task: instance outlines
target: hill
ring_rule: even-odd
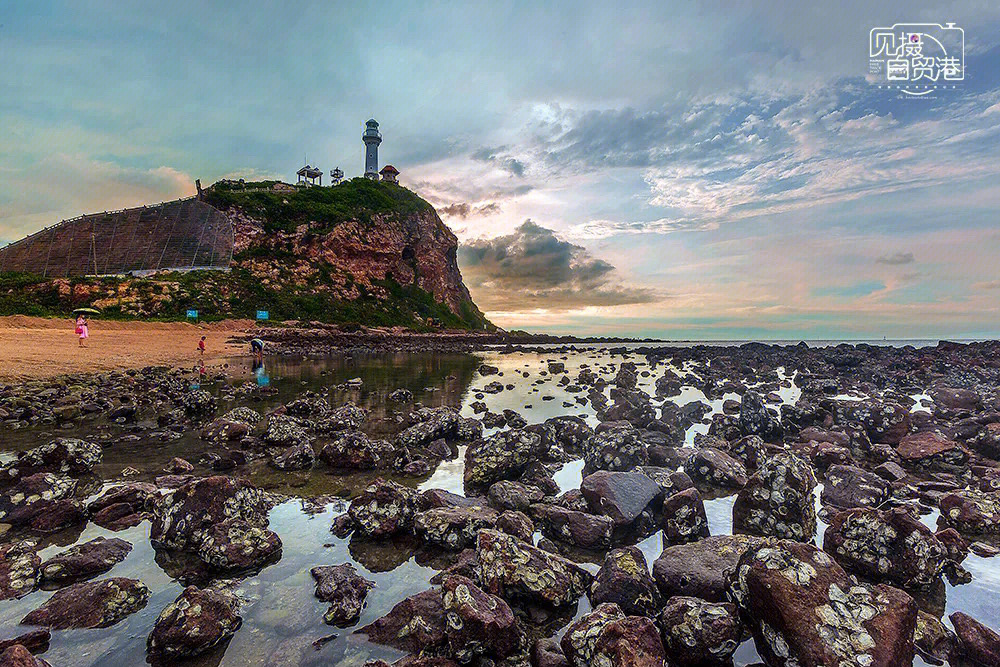
[[[0,272],[0,314],[65,315],[78,306],[97,307],[110,318],[183,320],[188,310],[197,309],[202,320],[254,317],[257,310],[269,310],[271,320],[289,319],[426,329],[438,326],[480,330],[493,328],[473,302],[461,278],[456,259],[457,240],[428,202],[399,185],[356,178],[334,187],[295,187],[274,181],[248,183],[223,180],[202,192],[201,201],[224,214],[232,226],[232,259],[228,270],[163,270],[144,275],[75,275],[54,278],[27,271]]]

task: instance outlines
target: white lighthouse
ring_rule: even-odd
[[[382,141],[382,137],[378,130],[378,122],[373,119],[369,119],[366,123],[366,128],[362,137],[364,143],[366,147],[365,166],[364,177],[374,180],[379,180],[378,167],[378,147]]]

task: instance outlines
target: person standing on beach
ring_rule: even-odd
[[[198,349],[201,355],[204,356],[206,348],[206,336],[203,335],[200,340],[198,344]]]
[[[87,347],[85,341],[89,336],[89,325],[88,320],[85,314],[80,314],[77,319],[75,332],[79,337],[79,347]]]

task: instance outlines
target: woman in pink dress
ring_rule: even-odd
[[[76,323],[76,332],[79,337],[79,347],[86,347],[85,339],[89,338],[89,329],[87,315],[82,314],[78,316]]]

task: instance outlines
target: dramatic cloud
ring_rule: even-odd
[[[475,160],[494,163],[502,169],[517,177],[524,177],[526,168],[523,162],[513,157],[502,154],[508,147],[501,147],[499,148],[484,148],[474,151],[471,157]]]
[[[652,302],[657,298],[651,290],[624,286],[618,277],[614,266],[589,254],[584,248],[559,239],[552,231],[527,220],[513,234],[489,239],[481,239],[460,245],[458,258],[463,275],[477,303],[486,311],[521,311],[535,309],[558,311],[593,306],[611,306]]]
[[[493,202],[477,206],[471,206],[470,204],[462,202],[438,207],[437,210],[440,215],[445,216],[451,216],[465,219],[471,215],[476,216],[487,216],[499,213],[501,209],[500,204]]]
[[[893,254],[879,257],[876,261],[881,264],[892,265],[903,265],[915,262],[913,252],[900,252]]]

